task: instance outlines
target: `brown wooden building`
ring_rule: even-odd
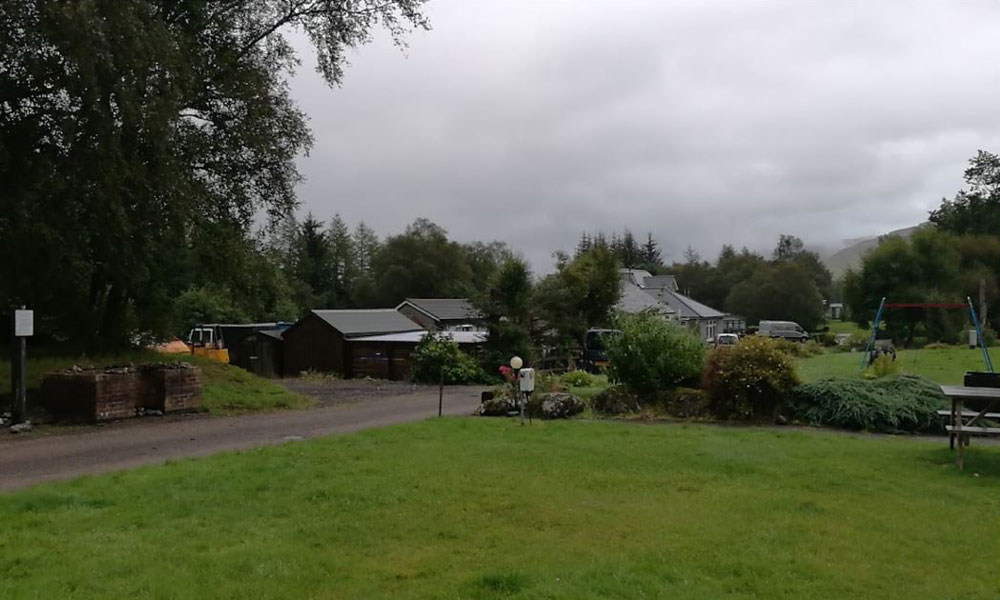
[[[287,376],[296,376],[307,370],[336,373],[346,378],[367,376],[382,379],[410,379],[410,355],[424,330],[412,321],[394,309],[366,309],[362,310],[313,310],[283,333],[284,357],[284,371]],[[411,339],[401,340],[391,337],[379,339],[383,335],[415,332]]]

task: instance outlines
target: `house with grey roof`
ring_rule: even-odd
[[[462,298],[440,298],[436,299],[416,298],[407,298],[395,309],[428,331],[480,331],[485,330],[484,315],[472,305],[468,299]]]
[[[365,309],[361,310],[312,310],[283,333],[284,359],[285,374],[296,375],[306,371],[333,372],[346,378],[364,376],[388,379],[408,379],[410,369],[410,354],[415,344],[391,339],[379,340],[370,338],[383,335],[425,331],[422,327],[394,309]]]
[[[642,295],[652,301],[651,305],[661,307],[662,314],[696,330],[701,339],[713,339],[719,333],[723,333],[726,314],[680,293],[676,278],[672,275],[653,276],[647,271],[639,269],[621,269],[622,299],[617,307],[625,313],[633,313],[656,309],[648,308],[650,302],[642,300]]]

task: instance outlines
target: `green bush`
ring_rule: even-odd
[[[813,340],[809,340],[805,342],[794,342],[780,338],[769,338],[776,342],[779,349],[790,356],[797,358],[807,358],[820,355],[824,353],[823,346]]]
[[[704,417],[710,414],[708,395],[703,390],[684,387],[678,387],[667,395],[664,399],[664,409],[667,414],[673,417],[681,418]]]
[[[442,376],[446,385],[488,383],[489,378],[472,357],[461,351],[457,343],[443,336],[428,334],[416,347],[411,355],[413,380],[422,383],[438,383]]]
[[[561,378],[550,373],[536,371],[535,386],[535,393],[547,393],[562,392],[566,391],[567,386]]]
[[[831,331],[827,331],[822,333],[819,337],[818,342],[823,346],[828,348],[837,346],[836,339],[836,334]]]
[[[867,379],[876,379],[899,374],[901,369],[900,363],[891,356],[886,354],[879,354],[876,358],[861,374],[862,378]]]
[[[935,412],[948,403],[936,384],[918,377],[902,375],[870,380],[847,378],[822,380],[798,386],[792,393],[792,401],[796,417],[812,425],[827,425],[849,429],[890,433],[905,431],[913,432],[936,431],[941,430],[941,423]]]
[[[701,341],[690,330],[675,325],[656,315],[622,315],[617,321],[617,327],[622,333],[607,340],[607,353],[610,359],[609,380],[627,385],[640,394],[653,394],[659,390],[672,388],[685,383],[696,381],[703,364],[705,348]]]
[[[733,419],[775,419],[785,406],[789,392],[799,383],[792,358],[781,350],[780,341],[760,336],[749,336],[730,347],[718,347],[709,354],[702,380],[702,387],[708,395],[711,410],[718,418]]]
[[[607,415],[621,415],[639,411],[641,407],[638,397],[635,392],[625,385],[616,385],[602,391],[591,398],[591,407],[595,412]]]
[[[560,378],[562,384],[568,387],[592,387],[595,383],[595,377],[586,371],[580,370],[574,370],[563,374]]]

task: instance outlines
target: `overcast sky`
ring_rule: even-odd
[[[363,220],[384,236],[423,216],[439,223],[458,241],[501,239],[522,252],[539,272],[550,271],[554,249],[572,250],[582,230],[653,232],[668,259],[678,259],[689,244],[711,259],[725,242],[770,253],[780,232],[796,234],[813,246],[839,246],[844,239],[873,235],[925,221],[928,211],[960,188],[966,161],[979,149],[1000,150],[1000,2],[731,2],[636,0],[432,0],[426,7],[434,29],[411,35],[405,53],[384,37],[354,53],[342,87],[331,90],[313,70],[313,56],[303,53],[303,65],[292,83],[293,95],[309,116],[316,146],[300,162],[302,208],[325,220],[339,212],[351,225]]]

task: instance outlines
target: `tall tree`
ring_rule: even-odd
[[[743,316],[751,323],[756,323],[763,319],[795,321],[808,330],[815,329],[822,320],[822,297],[809,273],[798,264],[787,262],[778,262],[757,270],[750,279],[736,285],[729,294],[726,304],[732,311]]]
[[[645,243],[643,244],[641,252],[642,256],[641,261],[644,267],[648,270],[653,270],[659,267],[663,266],[663,262],[658,244],[654,238],[651,232],[649,232]]]
[[[353,300],[351,294],[357,275],[357,267],[355,263],[355,251],[350,230],[339,214],[336,214],[330,223],[327,234],[330,250],[330,260],[332,291],[332,302],[331,307],[338,308],[353,306]]]
[[[959,191],[954,200],[943,200],[941,206],[930,214],[929,220],[943,230],[957,234],[979,234],[996,235],[1000,230],[1000,156],[981,150],[970,161],[970,165],[964,174],[968,189]]]
[[[5,207],[0,218],[0,299],[29,303],[46,317],[39,322],[48,333],[109,346],[129,344],[135,331],[167,331],[175,292],[189,284],[186,255],[211,238],[198,231],[237,232],[249,239],[256,214],[285,215],[295,206],[294,186],[300,179],[294,160],[311,143],[304,116],[290,99],[286,79],[298,61],[285,33],[294,27],[306,33],[316,51],[321,72],[330,84],[340,82],[348,49],[367,43],[376,27],[386,27],[398,41],[408,28],[427,26],[420,12],[422,0],[335,0],[286,2],[282,0],[92,2],[88,0],[16,0],[0,3],[0,90],[0,202]],[[238,250],[239,244],[218,244],[213,251]]]
[[[446,230],[424,218],[420,218],[410,225],[403,234],[389,237],[373,263],[378,301],[382,306],[394,306],[407,297],[443,298],[452,297],[468,297],[472,291],[469,284],[472,274],[460,245],[448,239]]]

